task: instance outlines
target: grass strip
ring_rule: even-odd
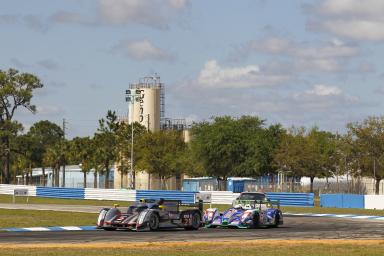
[[[118,204],[122,206],[127,206],[132,204],[132,202],[125,201],[121,201],[99,200],[95,200],[73,199],[65,199],[55,198],[33,197],[29,197],[28,202],[28,204],[50,204],[73,205],[82,205],[105,206],[113,206],[113,204]],[[13,196],[9,195],[0,195],[0,203],[12,203],[13,201]],[[15,203],[20,204],[26,204],[27,202],[27,197],[16,197]]]
[[[14,228],[37,227],[62,226],[74,226],[95,225],[97,218],[98,214],[92,213],[63,212],[57,211],[24,210],[18,210],[0,209],[0,228]]]
[[[62,244],[39,244],[35,245],[23,244],[1,244],[0,249],[0,254],[5,256],[12,255],[67,255],[71,256],[84,255],[100,256],[117,255],[155,255],[159,256],[168,255],[172,256],[191,255],[211,255],[215,256],[240,255],[275,255],[284,252],[285,256],[302,255],[310,256],[349,255],[353,256],[364,255],[381,256],[384,249],[384,240],[253,240],[249,241],[221,241],[199,242],[162,242],[116,243]]]

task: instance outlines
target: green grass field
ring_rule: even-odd
[[[40,245],[36,247],[32,245],[29,249],[27,245],[7,245],[0,247],[0,254],[4,256],[13,255],[46,255],[44,256],[57,255],[75,256],[82,255],[102,256],[115,255],[138,255],[147,256],[152,255],[163,256],[185,256],[194,255],[209,256],[254,255],[273,256],[280,254],[287,256],[298,256],[302,255],[309,256],[336,256],[341,255],[358,256],[363,255],[382,256],[384,249],[384,241],[350,241],[352,240],[344,241],[329,240],[319,241],[292,241],[288,240],[278,241],[263,240],[259,241],[255,241],[209,242],[196,242],[190,243],[186,242],[172,243],[139,243],[138,245],[130,244],[123,245],[119,244],[108,244],[62,245],[58,244],[54,245]]]
[[[61,199],[53,198],[33,197],[29,197],[28,199],[28,203],[31,204],[50,204],[73,205],[87,205],[102,206],[106,206],[110,205],[111,206],[114,204],[118,204],[122,206],[127,206],[131,204],[133,202],[123,201],[119,201],[97,200],[93,200],[71,199]],[[13,196],[9,195],[0,195],[0,203],[12,203],[13,201]],[[15,200],[16,203],[27,203],[27,197],[16,197]]]
[[[60,226],[73,226],[94,225],[96,224],[97,216],[99,214],[91,213],[77,213],[69,212],[47,211],[18,210],[0,209],[0,228],[28,227],[37,227]]]

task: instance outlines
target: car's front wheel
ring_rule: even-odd
[[[277,212],[275,216],[274,223],[273,222],[272,227],[276,227],[276,229],[279,225],[280,219],[280,214]]]
[[[153,213],[152,213],[149,219],[149,227],[151,231],[154,231],[159,229],[159,216],[157,214]]]

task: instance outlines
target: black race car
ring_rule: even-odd
[[[198,230],[202,223],[202,216],[203,206],[202,202],[195,204],[182,204],[181,201],[175,200],[166,200],[162,199],[158,200],[146,199],[128,207],[127,213],[123,213],[116,205],[114,208],[104,208],[100,211],[97,223],[97,228],[111,231],[112,230],[121,229],[134,230],[138,231],[147,230],[155,231],[161,228],[183,228],[187,230]],[[187,207],[193,207],[189,209],[180,210],[180,206]]]

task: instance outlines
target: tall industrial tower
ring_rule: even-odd
[[[164,85],[160,81],[160,77],[156,74],[153,76],[148,76],[140,79],[138,83],[130,84],[128,90],[126,90],[126,99],[128,103],[128,123],[130,124],[134,122],[137,122],[146,127],[151,131],[156,131],[160,130],[160,123],[164,116]]]
[[[160,76],[156,74],[152,76],[147,76],[140,79],[138,83],[129,84],[129,86],[125,93],[127,104],[128,102],[128,117],[127,119],[129,124],[137,122],[144,126],[150,131],[155,132],[161,130],[175,130],[183,132],[184,138],[187,141],[189,137],[186,128],[185,119],[179,119],[165,118],[165,98],[164,100],[165,91],[164,85],[160,80]],[[127,145],[131,150],[132,159],[126,159],[129,163],[129,168],[128,173],[120,173],[117,168],[115,168],[114,179],[114,188],[120,188],[151,189],[160,189],[162,185],[161,181],[157,175],[152,175],[144,170],[134,170],[134,162],[135,158],[133,142],[134,134],[134,130],[132,129],[131,140],[132,145]],[[178,185],[181,181],[180,177],[172,177],[167,179],[166,186],[170,189],[175,189],[181,185]]]

